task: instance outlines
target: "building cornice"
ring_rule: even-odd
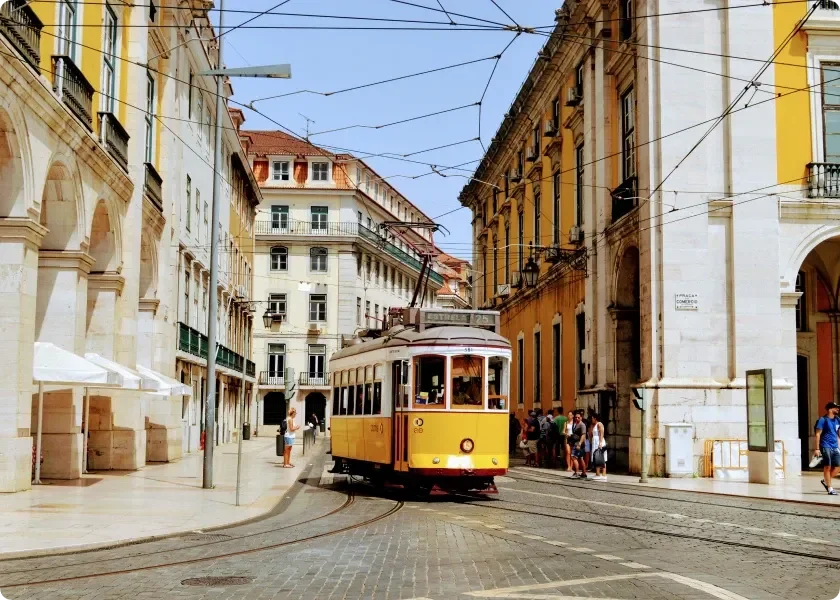
[[[13,240],[18,240],[26,244],[35,249],[39,248],[43,239],[48,232],[48,229],[29,217],[7,217],[5,218],[0,218],[0,240],[8,241]]]

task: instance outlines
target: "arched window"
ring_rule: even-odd
[[[270,267],[272,271],[288,271],[288,249],[285,247],[273,247],[270,252],[271,260],[271,265]]]
[[[327,263],[328,251],[326,248],[318,247],[310,248],[310,270],[313,272],[327,272]]]

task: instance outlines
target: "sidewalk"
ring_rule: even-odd
[[[320,435],[314,448],[307,448],[307,457],[301,456],[302,446],[296,445],[293,451],[294,469],[282,469],[282,457],[275,456],[275,439],[273,435],[243,442],[241,506],[235,506],[237,444],[226,444],[215,448],[214,490],[202,490],[203,453],[193,453],[174,463],[150,465],[139,471],[125,472],[112,471],[91,473],[73,481],[44,480],[45,485],[33,486],[33,490],[14,494],[0,494],[0,559],[23,555],[49,554],[59,550],[77,550],[108,546],[118,543],[222,526],[261,516],[274,508],[316,456],[323,452],[325,437]]]
[[[840,496],[829,496],[820,483],[822,472],[808,472],[799,477],[777,481],[775,485],[755,484],[744,482],[705,478],[649,478],[648,484],[640,484],[638,475],[633,476],[608,474],[608,485],[616,484],[651,489],[656,488],[721,495],[823,505],[840,507]],[[571,474],[559,469],[546,469],[518,466],[518,470],[528,471],[537,474],[551,474],[558,477],[564,477]],[[835,480],[836,487],[840,490],[840,480]],[[593,481],[592,486],[603,484]],[[515,478],[515,473],[509,473],[510,476]]]

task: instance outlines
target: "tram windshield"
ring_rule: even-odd
[[[446,360],[443,356],[430,355],[432,356],[420,356],[415,358],[414,405],[428,408],[441,409],[445,407],[445,382]]]
[[[484,357],[471,355],[452,356],[451,376],[452,380],[452,408],[482,409],[484,404]]]
[[[508,410],[509,379],[508,360],[502,357],[489,357],[488,368],[488,408],[491,410]]]

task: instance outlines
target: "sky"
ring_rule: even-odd
[[[479,111],[476,105],[424,119],[378,129],[353,128],[331,133],[317,133],[357,125],[375,126],[478,103],[494,67],[498,63],[481,107],[481,140],[488,147],[546,38],[538,35],[517,34],[486,22],[450,15],[460,27],[452,27],[440,8],[502,24],[510,24],[512,19],[523,27],[552,27],[559,0],[495,0],[460,0],[409,0],[415,7],[393,0],[290,0],[272,12],[430,21],[441,24],[398,23],[288,15],[266,15],[226,35],[225,62],[228,67],[291,63],[291,80],[233,79],[236,101],[244,103],[271,96],[304,90],[330,92],[480,59],[491,59],[430,74],[327,96],[305,92],[255,103],[256,109],[300,135],[309,128],[311,142],[337,152],[338,146],[364,159],[405,196],[432,218],[459,208],[458,195],[484,153],[479,142]],[[470,210],[462,209],[435,220],[450,232],[437,234],[436,240],[442,251],[473,261]],[[410,160],[442,166],[464,165],[469,171],[448,171],[446,178],[434,173],[430,166],[382,157],[365,158],[366,154],[394,154]],[[225,9],[263,11],[278,5],[281,0],[226,1]],[[284,29],[280,27],[409,27],[437,29],[420,31],[379,30]],[[246,109],[246,128],[278,130],[277,124]],[[226,29],[256,16],[250,14],[226,13]],[[458,30],[471,25],[493,28],[474,31]],[[491,58],[505,50],[499,62]]]

